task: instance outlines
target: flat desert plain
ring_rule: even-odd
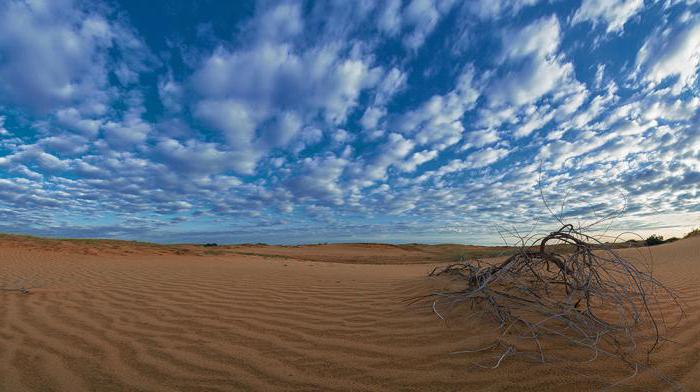
[[[491,342],[494,327],[469,317],[464,309],[449,313],[444,322],[433,313],[430,300],[409,301],[440,288],[445,282],[425,276],[438,264],[453,261],[461,254],[488,256],[495,251],[478,247],[362,244],[279,247],[257,245],[230,247],[160,246],[108,241],[64,241],[7,236],[0,237],[0,284],[7,288],[30,286],[28,295],[12,289],[0,291],[0,391],[194,391],[283,390],[326,391],[344,390],[509,391],[593,391],[623,380],[609,390],[700,390],[700,236],[643,250],[653,256],[655,276],[680,293],[687,315],[652,359],[652,367],[627,380],[631,370],[619,361],[602,357],[590,363],[535,364],[512,357],[495,369],[482,369],[473,364],[493,361],[495,353],[449,354]],[[631,257],[639,256],[640,249],[620,250],[621,254]]]

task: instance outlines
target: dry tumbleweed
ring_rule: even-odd
[[[648,363],[650,354],[660,345],[667,327],[665,313],[673,311],[682,316],[682,311],[676,294],[656,279],[648,270],[619,256],[613,247],[577,230],[571,225],[565,225],[560,229],[521,247],[503,262],[492,264],[468,261],[434,269],[430,276],[451,276],[464,287],[457,290],[434,293],[433,311],[443,319],[440,309],[448,304],[467,303],[498,325],[498,339],[489,346],[459,353],[499,350],[494,363],[479,365],[496,368],[508,357],[521,355],[543,363],[562,358],[555,351],[553,342],[564,342],[587,351],[590,355],[575,360],[594,360],[601,354],[620,358],[636,370],[643,359]]]

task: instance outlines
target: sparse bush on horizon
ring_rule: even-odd
[[[700,228],[695,228],[684,236],[683,238],[689,238],[695,236],[700,236]]]
[[[647,246],[651,246],[658,245],[665,243],[663,236],[655,234],[650,235],[645,241]]]

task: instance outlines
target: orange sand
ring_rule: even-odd
[[[532,364],[513,357],[496,370],[477,369],[471,363],[488,359],[490,354],[449,355],[453,351],[476,347],[490,340],[485,326],[453,312],[444,323],[434,315],[427,301],[410,304],[405,300],[430,293],[440,282],[425,277],[436,263],[453,260],[459,247],[402,247],[358,244],[297,247],[232,247],[204,249],[192,246],[162,247],[116,242],[61,242],[3,236],[0,240],[0,285],[11,284],[19,277],[33,277],[38,287],[25,296],[15,291],[0,291],[0,391],[98,391],[382,390],[588,391],[629,376],[629,370],[609,358],[589,364]],[[653,358],[654,371],[647,370],[613,390],[671,390],[658,376],[668,377],[691,391],[700,389],[700,237],[651,248],[657,277],[682,294],[688,316],[671,336],[678,344],[667,343]],[[640,250],[625,250],[623,254],[634,255]]]

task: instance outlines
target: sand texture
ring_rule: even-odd
[[[251,246],[231,248],[161,247],[127,243],[45,241],[7,236],[0,238],[0,286],[19,287],[18,278],[33,289],[26,296],[17,291],[0,291],[0,391],[185,391],[290,390],[323,391],[347,390],[526,391],[592,391],[629,376],[630,370],[616,360],[603,358],[591,363],[534,364],[513,358],[494,370],[477,368],[472,363],[489,360],[493,353],[449,355],[455,351],[484,344],[494,337],[487,324],[465,317],[466,309],[454,309],[443,323],[425,300],[412,303],[406,300],[426,294],[446,283],[425,276],[438,263],[452,260],[461,250],[450,246],[431,248],[355,244],[300,247]],[[651,248],[656,276],[681,294],[687,316],[669,337],[677,343],[666,343],[652,358],[655,370],[646,370],[610,390],[671,390],[675,384],[693,392],[700,389],[700,236]],[[620,252],[636,256],[640,248]]]

